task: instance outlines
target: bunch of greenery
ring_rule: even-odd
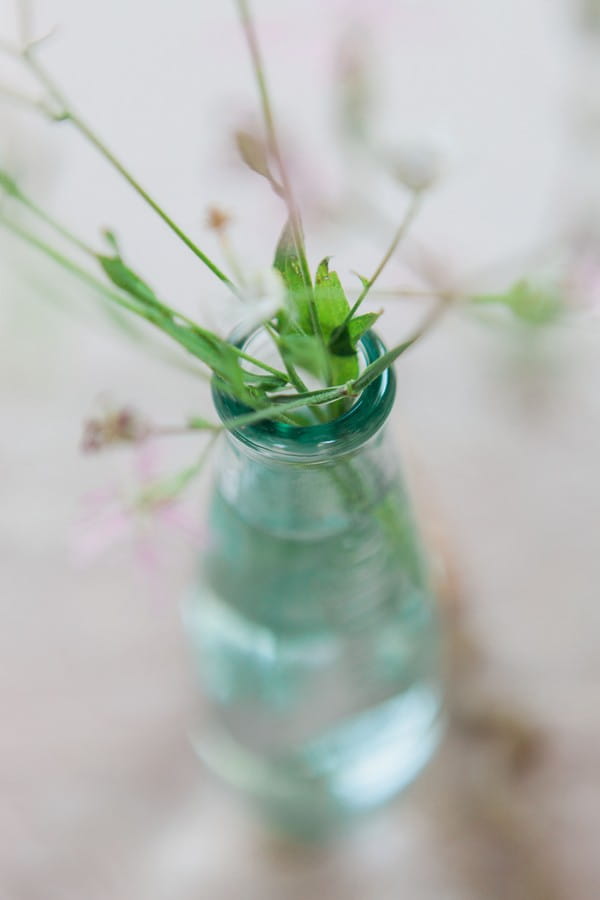
[[[313,273],[307,259],[303,226],[278,137],[256,31],[247,0],[234,0],[252,61],[264,120],[264,140],[244,132],[237,135],[238,149],[245,163],[267,182],[286,207],[286,221],[274,255],[273,274],[258,324],[270,336],[281,362],[274,366],[193,321],[157,294],[125,260],[113,231],[104,231],[105,250],[100,251],[88,245],[34,202],[7,171],[0,170],[0,186],[7,200],[0,209],[0,224],[96,291],[111,306],[144,320],[209,368],[220,387],[246,407],[248,411],[218,426],[198,417],[188,421],[187,428],[208,430],[240,428],[267,419],[302,425],[330,419],[341,414],[366,387],[428,331],[453,296],[442,292],[418,329],[361,371],[357,349],[361,337],[373,326],[381,313],[363,312],[362,305],[409,230],[429,183],[429,178],[403,179],[410,196],[407,208],[379,264],[369,277],[359,276],[362,290],[351,305],[337,273],[330,268],[330,258],[324,258]],[[0,43],[0,50],[21,62],[38,81],[43,95],[38,98],[3,89],[11,99],[36,109],[54,122],[69,123],[86,138],[215,277],[238,298],[244,299],[248,287],[224,272],[168,214],[107,147],[91,126],[76,112],[39,59],[40,42],[31,39],[26,0],[20,4],[21,43]],[[542,308],[527,286],[521,285],[505,296],[474,298],[485,303],[500,301],[524,318],[543,319],[554,312],[543,297]],[[32,219],[39,219],[96,267],[85,266],[23,224],[23,217],[12,214],[13,205],[21,206]],[[114,422],[96,429],[89,446],[144,436],[148,429],[133,426],[127,415],[127,427],[119,429]],[[225,225],[218,211],[213,212],[213,225],[217,230]]]

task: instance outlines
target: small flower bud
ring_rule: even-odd
[[[208,209],[207,218],[207,224],[208,228],[218,233],[225,231],[231,222],[231,218],[229,214],[217,207],[212,207]]]
[[[146,439],[150,433],[150,429],[147,423],[132,410],[123,407],[123,409],[108,413],[104,418],[88,420],[84,425],[81,445],[83,452],[97,452],[108,446],[118,443],[137,443]]]
[[[433,185],[438,179],[440,175],[441,165],[440,155],[434,147],[425,145],[414,144],[405,146],[392,153],[389,158],[391,173],[405,186],[414,192],[425,190]]]

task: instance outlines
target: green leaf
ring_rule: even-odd
[[[122,256],[119,243],[115,233],[110,229],[103,229],[102,234],[106,242],[111,249],[120,260]]]
[[[219,430],[221,426],[216,423],[212,422],[207,419],[203,417],[198,416],[194,416],[188,423],[189,427],[199,430],[205,430],[214,431]]]
[[[246,370],[242,370],[244,379],[246,385],[254,386],[259,388],[263,391],[273,391],[282,389],[289,382],[285,379],[274,375],[250,373]]]
[[[329,343],[329,349],[332,354],[336,356],[349,356],[355,354],[358,343],[363,335],[370,329],[382,313],[368,313],[354,318],[348,323],[343,325],[335,330],[331,336]]]
[[[315,289],[315,301],[324,339],[327,345],[333,334],[339,330],[350,311],[350,307],[337,273],[329,270],[329,258],[325,258],[320,264],[317,271]],[[330,368],[334,384],[343,384],[356,378],[358,374],[358,361],[354,347],[350,346],[347,353],[335,355],[330,354]]]
[[[354,391],[359,393],[369,385],[397,360],[400,356],[414,344],[419,336],[413,336],[385,353],[365,369],[357,380],[352,385]]]
[[[352,319],[349,325],[350,338],[355,347],[356,347],[363,335],[370,330],[382,314],[382,311],[375,313],[367,313]]]
[[[165,330],[170,334],[191,352],[204,362],[220,377],[225,381],[227,385],[242,402],[247,402],[248,394],[245,385],[244,373],[239,363],[239,358],[232,346],[226,341],[196,325],[171,322],[165,325]]]
[[[556,292],[545,287],[535,285],[526,280],[521,280],[503,294],[480,295],[471,299],[476,306],[493,305],[500,305],[510,310],[516,318],[525,324],[532,326],[544,325],[556,320],[561,314],[562,308],[560,297]]]
[[[362,285],[364,289],[368,289],[370,286],[370,279],[353,270],[352,273],[353,274],[360,280]]]
[[[278,419],[290,412],[301,409],[306,406],[329,404],[334,403],[347,396],[347,389],[344,385],[304,393],[295,397],[283,396],[268,406],[222,422],[227,429],[240,428],[268,419]],[[192,428],[193,419],[187,423]]]
[[[319,265],[316,276],[315,293],[315,300],[324,338],[327,342],[334,330],[343,323],[350,311],[350,307],[337,273],[329,270],[329,258],[325,258]]]
[[[283,230],[277,247],[273,265],[276,270],[281,274],[288,293],[291,317],[301,331],[307,334],[313,333],[309,294],[304,280],[301,261],[296,250],[291,224],[289,219]],[[286,314],[279,317],[279,330],[282,334],[293,328]]]
[[[280,347],[284,357],[294,365],[318,377],[321,373],[323,356],[320,341],[316,336],[296,333],[288,333],[282,335],[280,339]]]
[[[336,384],[344,384],[356,378],[359,370],[357,357],[354,355],[352,356],[331,356],[330,361],[333,383]]]
[[[247,397],[244,386],[244,375],[240,366],[238,355],[230,344],[219,337],[182,317],[161,302],[151,288],[131,269],[118,257],[97,256],[98,260],[109,279],[119,288],[134,298],[141,304],[143,313],[165,332],[203,362],[225,381],[228,386],[240,399]]]
[[[151,288],[130,268],[126,265],[120,257],[113,257],[98,255],[97,258],[103,270],[112,283],[142,302],[149,305],[164,308]]]

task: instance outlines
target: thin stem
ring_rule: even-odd
[[[400,298],[422,298],[435,299],[444,296],[451,297],[452,291],[444,291],[432,289],[410,288],[401,288],[395,289],[391,289],[382,289],[371,292],[372,296],[383,297],[387,297],[391,299]]]
[[[425,335],[441,316],[447,307],[449,302],[448,298],[443,298],[430,311],[421,324],[405,341],[386,353],[366,368],[360,376],[352,383],[351,388],[353,392],[360,393],[367,387],[388,368],[408,349]]]
[[[0,40],[0,52],[5,55],[17,59],[21,59],[21,52],[19,48],[13,44],[1,39]]]
[[[97,260],[98,253],[89,245],[79,238],[60,222],[36,204],[20,191],[16,198],[24,207],[55,231],[59,235],[78,249],[85,254]]]
[[[231,346],[234,352],[239,358],[251,363],[261,368],[265,371],[281,379],[286,383],[288,380],[286,374],[282,370],[275,368],[264,362],[246,353],[232,344]]]
[[[247,426],[268,419],[281,416],[308,405],[323,405],[331,403],[349,394],[347,386],[325,388],[318,391],[314,391],[278,402],[264,408],[223,421],[223,427],[230,430]],[[189,419],[188,428],[194,429],[194,419]]]
[[[49,117],[53,115],[52,110],[44,104],[42,100],[31,97],[6,85],[0,85],[0,95],[6,99],[21,106]]]
[[[0,216],[0,224],[22,240],[39,251],[76,277],[83,281],[107,298],[130,311],[140,315],[144,315],[136,303],[129,300],[126,296],[113,291],[84,269],[50,245],[25,229],[3,216]]]
[[[305,257],[301,230],[300,219],[290,180],[280,146],[262,58],[258,38],[250,10],[248,0],[235,0],[249,50],[253,69],[258,87],[269,149],[276,160],[282,181],[283,190],[290,217],[293,235],[297,251],[302,263],[307,283],[310,284],[310,278]]]
[[[206,255],[147,192],[127,169],[108,148],[99,137],[76,112],[71,109],[65,96],[54,81],[35,57],[30,46],[22,50],[21,57],[63,112],[58,117],[70,121],[75,127],[121,175],[138,194],[193,253],[224,283],[237,295],[238,289],[223,271]]]
[[[305,250],[301,219],[280,144],[265,74],[265,69],[256,30],[250,9],[248,0],[235,0],[248,47],[260,97],[267,138],[268,147],[277,164],[282,184],[283,194],[288,211],[293,242],[300,262],[301,273],[308,299],[312,328],[319,339],[323,350],[323,359],[327,379],[330,383],[332,379],[331,367],[312,287],[312,283]]]
[[[149,322],[160,329],[161,325],[157,318],[151,311],[131,300],[125,295],[112,290],[82,267],[39,238],[3,216],[0,216],[0,224],[24,241],[48,257],[108,299]],[[231,349],[238,357],[247,361],[287,382],[287,374],[247,354],[232,344]],[[198,327],[192,321],[169,307],[162,305],[162,309],[168,314],[177,317],[194,327]]]
[[[145,488],[138,496],[134,504],[136,507],[170,501],[179,496],[182,492],[203,470],[221,430],[220,426],[214,426],[214,432],[195,463],[179,472],[158,481]],[[151,435],[165,433],[160,430],[152,430]]]
[[[364,286],[359,296],[347,316],[344,324],[346,326],[353,317],[391,259],[395,253],[399,245],[406,235],[412,223],[420,208],[421,203],[422,193],[418,191],[413,193],[410,203],[404,217],[399,226],[387,251],[371,277]]]
[[[448,301],[444,299],[432,309],[421,324],[409,338],[365,369],[361,376],[352,383],[342,386],[310,391],[298,396],[280,395],[273,404],[264,408],[223,421],[222,428],[230,430],[240,428],[269,419],[280,417],[288,413],[306,406],[319,406],[333,403],[345,397],[354,396],[361,392],[387,369],[391,366],[396,359],[418,340],[426,334],[446,309]],[[161,430],[161,433],[185,433],[189,430],[207,430],[207,424],[204,419],[196,420],[192,418],[187,422],[187,426],[177,429]]]
[[[276,330],[268,323],[264,326],[274,340],[289,377],[291,383],[299,393],[308,393],[308,388],[291,361],[287,359],[280,337]],[[323,422],[326,418],[326,412],[317,407],[311,411],[313,418],[318,422]]]
[[[282,348],[282,343],[279,334],[270,323],[265,323],[265,328],[272,339],[281,357],[289,377],[290,381],[299,392],[306,392],[308,389],[293,365],[287,358]]]
[[[19,32],[19,39],[22,46],[26,46],[30,43],[32,35],[32,11],[31,0],[19,0],[17,7],[18,28]]]
[[[78,238],[59,222],[35,204],[20,191],[16,199],[59,234],[97,262],[99,256],[94,249]],[[261,367],[265,370],[286,380],[285,375],[282,371],[274,368],[245,353],[233,345],[233,352],[243,359]],[[160,303],[160,308],[171,317],[176,317],[192,327],[197,328],[197,324],[182,313],[164,303]],[[98,281],[97,286],[104,285]],[[113,292],[110,292],[111,296],[115,296]]]

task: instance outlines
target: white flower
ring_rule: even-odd
[[[267,268],[258,271],[246,280],[242,290],[243,314],[239,324],[240,328],[248,332],[269,321],[284,307],[286,300],[286,290],[282,277],[275,269]]]
[[[430,187],[442,177],[447,172],[451,158],[455,155],[455,150],[449,137],[441,133],[436,135],[431,135],[426,139],[413,139],[405,142],[387,152],[386,156],[389,168],[394,177],[412,191],[424,190]]]
[[[390,165],[393,175],[410,190],[417,191],[427,189],[440,177],[440,155],[434,147],[415,143],[411,145],[406,145],[398,149],[390,155]]]

